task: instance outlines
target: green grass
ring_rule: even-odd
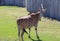
[[[27,15],[28,13],[26,9],[26,8],[17,7],[13,6],[14,7],[10,6],[0,6],[0,41],[16,41],[14,40],[18,41],[17,30],[16,17]],[[58,21],[45,18],[42,17],[42,19],[41,17],[42,21],[39,21],[38,28],[38,34],[41,40],[44,41],[60,41],[60,22]],[[34,27],[31,29],[31,34],[30,32],[32,39],[34,39],[36,41],[38,41],[36,37]],[[25,32],[24,36],[24,40],[27,41],[34,41],[30,39],[29,39],[27,34]],[[29,30],[27,29],[26,29],[27,31]]]

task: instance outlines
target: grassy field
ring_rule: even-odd
[[[27,15],[28,13],[26,9],[26,8],[17,7],[13,6],[14,7],[10,6],[0,6],[0,41],[18,41],[17,30],[16,17]],[[41,17],[42,21],[39,21],[38,28],[38,34],[41,40],[44,41],[60,41],[60,22],[58,21],[45,18],[42,17],[42,19]],[[27,41],[39,41],[36,37],[34,27],[32,27],[31,31],[30,35],[31,34],[32,39],[29,39],[27,34],[25,32],[24,36],[24,40]],[[27,29],[26,29],[27,31],[29,30]]]

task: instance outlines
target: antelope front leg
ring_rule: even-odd
[[[37,38],[39,39],[38,32],[37,33],[37,28],[35,28]]]
[[[39,39],[38,33],[37,30],[37,25],[35,25],[35,29],[37,38]]]
[[[22,29],[21,37],[22,41],[24,41],[23,37],[24,33],[24,29]]]

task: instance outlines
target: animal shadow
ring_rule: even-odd
[[[33,41],[43,41],[38,38],[36,39],[38,40],[32,39],[30,36],[29,39],[31,39]]]

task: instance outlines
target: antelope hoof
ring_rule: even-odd
[[[39,36],[36,37],[39,39]]]
[[[27,37],[32,38],[30,36]]]

